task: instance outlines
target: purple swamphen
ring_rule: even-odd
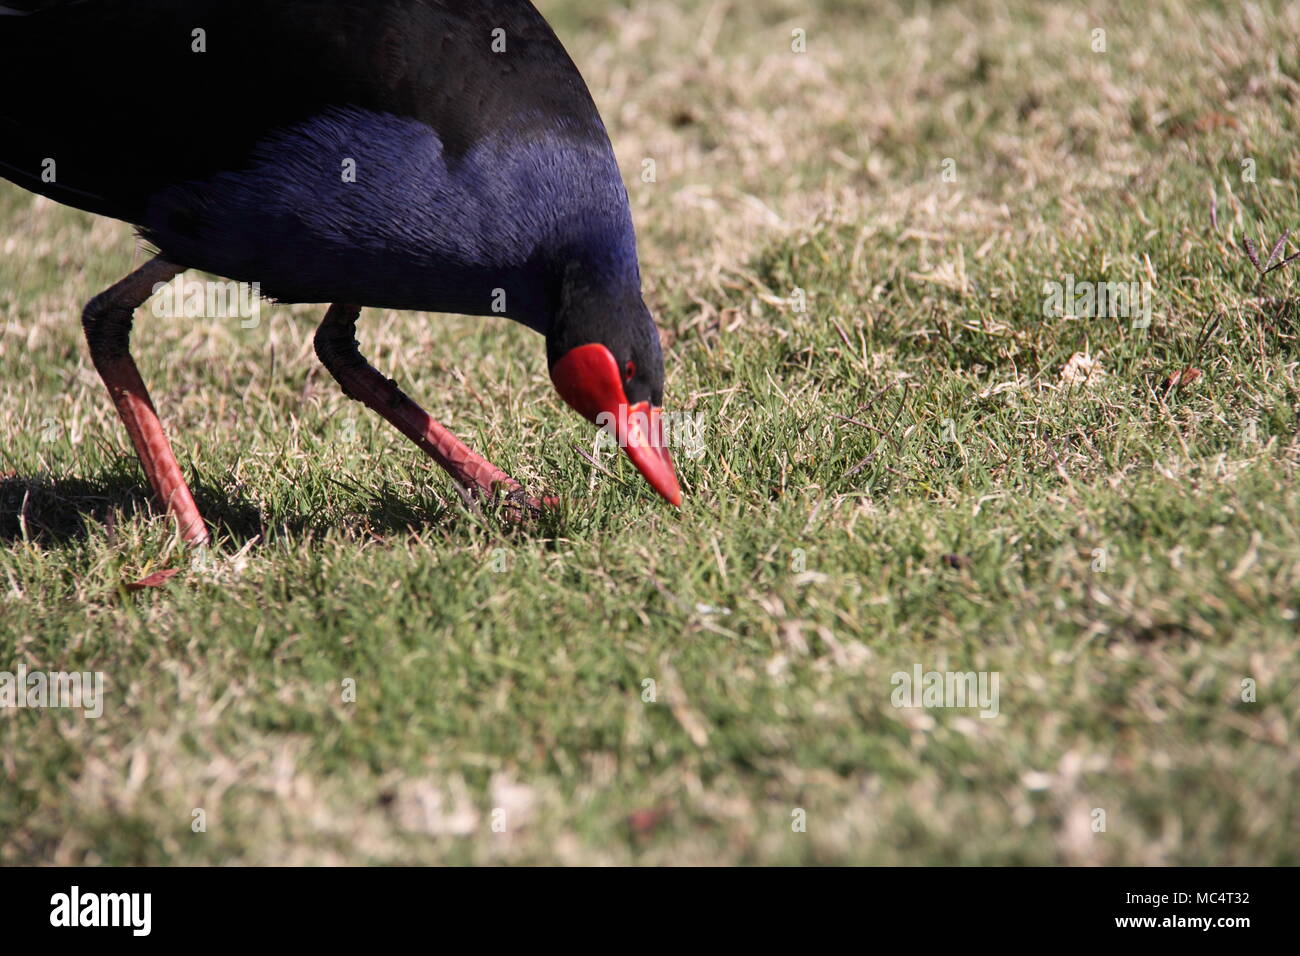
[[[504,498],[519,512],[540,506],[519,485],[433,420],[359,353],[355,325],[362,306],[510,317],[544,335],[551,378],[565,402],[611,431],[652,487],[676,506],[682,496],[661,430],[663,362],[657,330],[644,301],[628,200],[604,125],[576,67],[544,18],[524,0],[0,0],[0,176],[58,202],[132,223],[158,256],[87,304],[82,318],[93,362],[105,382],[158,497],[173,514],[186,541],[202,544],[209,536],[128,349],[133,313],[157,288],[187,268],[259,285],[264,295],[283,302],[330,303],[314,342],[319,358],[348,394],[383,415],[470,491]]]

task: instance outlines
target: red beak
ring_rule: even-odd
[[[665,443],[660,409],[647,402],[629,406],[616,359],[604,345],[593,343],[573,349],[555,363],[551,371],[552,381],[563,399],[578,412],[613,435],[636,467],[657,492],[675,506],[680,506],[682,495],[671,457]]]

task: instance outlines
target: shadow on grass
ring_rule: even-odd
[[[1261,300],[1258,306],[1258,321],[1266,336],[1267,344],[1272,350],[1286,354],[1294,354],[1300,350],[1300,298],[1266,298]]]
[[[122,471],[110,471],[91,478],[9,475],[0,480],[0,541],[7,543],[28,539],[50,544],[64,543],[87,539],[91,526],[97,524],[111,528],[120,517],[129,519],[141,514],[157,515],[148,487],[140,475]],[[234,538],[246,540],[260,533],[262,524],[260,513],[251,503],[201,483],[194,483],[193,488],[198,505],[211,526],[227,528]]]
[[[145,515],[160,516],[143,476],[125,471],[108,471],[91,478],[10,475],[0,479],[0,542],[7,544],[28,539],[49,545],[85,540],[95,524],[111,529],[115,521]],[[194,480],[190,482],[197,504],[215,537],[226,538],[237,547],[266,534],[269,527],[295,537],[340,528],[359,538],[385,538],[435,530],[447,535],[466,530],[479,520],[458,504],[380,496],[364,511],[331,518],[313,511],[269,517],[240,492]],[[481,515],[486,521],[499,523],[503,530],[551,537],[559,518],[544,518],[521,527],[492,515],[487,508]]]

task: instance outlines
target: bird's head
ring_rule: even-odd
[[[548,362],[552,381],[562,398],[582,416],[608,431],[655,490],[677,507],[683,498],[666,441],[661,412],[664,379],[663,358],[657,328],[636,287],[628,286],[617,292],[581,267],[571,267],[565,274],[559,307],[547,336]]]

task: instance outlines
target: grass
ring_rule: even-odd
[[[341,395],[310,352],[320,307],[266,307],[260,324],[139,317],[135,352],[219,543],[196,561],[149,504],[142,475],[85,352],[77,319],[84,301],[142,260],[127,228],[0,187],[0,422],[0,668],[104,671],[108,705],[98,721],[58,709],[0,711],[0,863],[625,863],[1294,864],[1300,861],[1297,611],[1300,596],[1299,263],[1260,277],[1240,249],[1300,228],[1300,7],[1282,4],[881,4],[869,14],[846,0],[595,4],[556,0],[540,4],[582,66],[609,126],[632,194],[648,294],[668,344],[668,402],[705,422],[705,455],[677,457],[688,501],[673,514],[609,451],[590,464],[592,433],[551,394],[540,338],[507,322],[366,310],[359,334],[372,361],[529,488],[562,492],[567,511],[523,531],[465,511],[445,477],[392,429]],[[1044,316],[1044,283],[1074,280],[1151,283],[1152,321]],[[922,670],[998,673],[1000,710],[893,707],[892,674]],[[162,568],[181,571],[160,589],[124,586]],[[807,30],[807,53],[790,51],[792,30]]]

